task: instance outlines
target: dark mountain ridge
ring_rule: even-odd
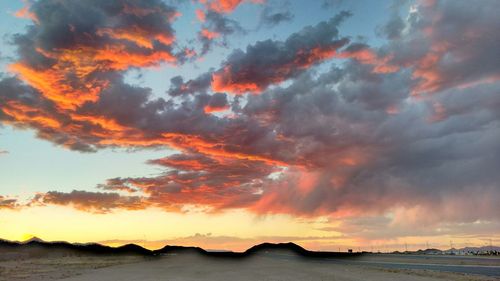
[[[66,242],[46,242],[37,238],[23,242],[17,242],[0,239],[0,252],[4,250],[29,250],[33,251],[40,250],[51,250],[48,252],[64,252],[85,254],[108,255],[136,255],[151,256],[174,255],[186,253],[194,253],[210,257],[233,258],[244,258],[260,254],[264,254],[277,251],[291,253],[301,257],[318,258],[339,258],[356,257],[362,255],[359,253],[345,253],[337,252],[309,251],[294,243],[264,243],[256,245],[243,252],[221,251],[208,251],[198,247],[173,246],[169,245],[157,250],[149,250],[133,243],[117,247],[111,247],[95,243],[83,244],[74,244]]]

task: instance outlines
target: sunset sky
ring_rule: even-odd
[[[49,241],[98,242],[110,245],[133,243],[156,249],[166,244],[199,246],[209,249],[243,250],[260,242],[294,242],[314,250],[360,249],[385,251],[431,247],[444,248],[500,244],[500,16],[499,0],[468,1],[216,0],[2,0],[0,8],[0,239],[21,240],[36,236]]]

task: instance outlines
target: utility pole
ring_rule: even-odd
[[[405,242],[405,252],[408,252],[408,249],[406,241]]]

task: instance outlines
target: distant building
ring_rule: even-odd
[[[348,253],[353,253],[353,250],[352,249],[348,249]]]

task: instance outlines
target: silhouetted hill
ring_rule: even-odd
[[[229,258],[240,258],[244,257],[244,254],[230,251],[214,251],[210,252],[203,249],[199,247],[195,247],[173,246],[168,245],[158,250],[152,251],[154,255],[165,255],[180,254],[193,253],[201,255],[210,257]]]
[[[113,250],[123,254],[130,253],[134,253],[144,255],[150,255],[151,253],[151,251],[140,246],[135,244],[128,244],[115,248],[110,248]]]
[[[428,249],[423,250],[419,249],[418,251],[416,251],[412,253],[419,254],[441,254],[442,252],[441,250],[433,248]]]
[[[299,256],[313,258],[334,258],[357,257],[363,254],[359,253],[334,252],[324,251],[311,251],[304,248],[294,243],[290,242],[288,243],[264,243],[254,246],[250,248],[243,253],[246,255],[250,255],[260,253],[270,252],[277,251],[285,251],[293,253]]]
[[[0,248],[13,248],[18,246],[18,243],[2,239],[0,239]]]
[[[33,237],[29,239],[21,242],[21,243],[26,244],[32,242],[39,242],[41,243],[46,242],[41,239],[37,237]]]
[[[198,247],[194,247],[172,246],[168,245],[160,249],[151,251],[135,244],[129,244],[118,247],[110,247],[95,243],[85,244],[73,244],[66,242],[46,242],[37,238],[22,242],[15,242],[4,240],[0,240],[0,249],[12,252],[23,252],[27,256],[60,255],[82,254],[111,255],[134,255],[153,256],[194,253],[210,257],[233,258],[244,258],[259,254],[265,254],[285,251],[302,257],[317,257],[321,258],[334,257],[354,257],[362,254],[330,252],[321,252],[309,251],[294,243],[280,243],[276,244],[270,243],[263,243],[252,247],[243,252],[219,251],[207,251]]]
[[[254,255],[261,254],[281,252],[288,252],[302,257],[319,258],[324,258],[355,257],[362,254],[356,253],[348,253],[312,251],[307,250],[296,244],[290,242],[288,243],[263,243],[252,247],[243,252],[221,251],[212,251],[210,252],[198,247],[165,246],[161,249],[153,251],[154,254],[162,255],[186,253],[191,252],[211,257],[234,258],[246,258]]]
[[[203,249],[198,247],[194,247],[176,246],[167,245],[162,248],[157,250],[151,251],[155,254],[170,254],[191,253],[204,254],[209,253]]]
[[[281,250],[290,251],[300,255],[305,254],[310,251],[306,250],[300,246],[296,244],[290,242],[288,243],[264,243],[256,245],[252,247],[245,251],[245,253],[250,254],[251,254],[268,251],[272,251]]]
[[[74,244],[66,242],[47,242],[37,238],[33,238],[23,242],[15,242],[4,240],[0,240],[0,249],[7,251],[18,251],[27,256],[58,255],[83,254],[90,254],[119,255],[130,254],[133,255],[151,255],[151,251],[137,245],[133,244],[124,245],[119,247],[110,247],[95,243],[83,244]]]

